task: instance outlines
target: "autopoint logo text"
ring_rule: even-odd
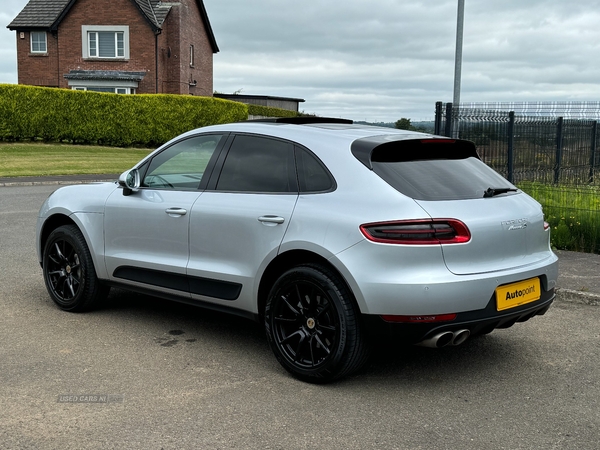
[[[506,296],[505,300],[509,300],[535,293],[536,292],[535,288],[535,284],[530,286],[523,289],[518,289],[514,291],[507,291]]]

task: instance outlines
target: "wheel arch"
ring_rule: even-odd
[[[264,271],[259,284],[257,299],[258,316],[262,320],[264,314],[264,310],[269,292],[276,280],[285,272],[295,266],[306,264],[318,264],[325,267],[334,272],[345,285],[352,296],[352,301],[360,314],[361,309],[357,302],[355,293],[347,279],[334,264],[319,254],[306,250],[296,250],[290,250],[280,254],[270,262]]]
[[[61,213],[57,213],[47,218],[42,225],[39,237],[38,248],[37,248],[40,261],[40,265],[42,262],[43,254],[46,243],[50,234],[56,229],[61,226],[66,225],[77,225],[70,217],[66,215]]]
[[[60,226],[69,225],[73,225],[77,227],[82,234],[86,244],[91,253],[92,258],[96,275],[100,279],[106,279],[106,272],[103,257],[104,250],[103,233],[103,219],[98,223],[95,219],[100,215],[95,213],[75,213],[68,215],[62,212],[56,212],[47,218],[41,226],[39,237],[38,248],[40,264],[42,264],[43,254],[46,243],[51,233]]]

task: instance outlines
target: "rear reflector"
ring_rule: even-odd
[[[425,323],[446,322],[455,320],[458,314],[443,314],[441,315],[412,316],[386,315],[382,315],[381,317],[384,321],[392,323]]]
[[[414,245],[452,244],[465,243],[469,241],[471,237],[470,232],[464,223],[455,219],[421,219],[423,220],[400,221],[364,224],[360,226],[360,230],[367,239],[371,241],[380,243]]]

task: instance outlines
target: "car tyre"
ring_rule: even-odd
[[[109,287],[102,285],[97,278],[91,254],[84,238],[78,227],[74,225],[65,225],[59,227],[50,233],[43,251],[43,271],[46,287],[53,301],[63,310],[73,312],[82,312],[92,309],[97,303],[108,295]]]
[[[369,350],[360,319],[360,314],[351,293],[345,284],[334,272],[322,265],[300,265],[282,274],[274,284],[267,299],[265,310],[265,327],[270,346],[280,364],[295,377],[301,380],[313,383],[326,383],[350,374],[358,370],[367,361]]]

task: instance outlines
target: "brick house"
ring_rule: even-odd
[[[121,93],[162,93],[213,96],[213,54],[219,50],[202,0],[161,1],[157,0],[30,0],[26,6],[7,27],[16,32],[18,73],[19,84]]]

